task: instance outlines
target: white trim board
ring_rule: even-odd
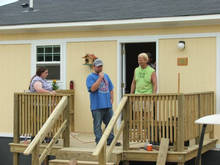
[[[217,48],[216,53],[216,113],[220,114],[220,34],[218,34],[216,40],[216,50]]]
[[[0,133],[0,137],[8,137],[13,138],[13,134],[11,133]]]
[[[42,44],[50,42],[79,42],[106,41],[114,41],[118,40],[120,42],[125,42],[127,43],[136,41],[137,42],[144,42],[152,40],[166,39],[177,38],[190,38],[211,37],[215,37],[220,34],[220,32],[216,32],[218,33],[195,33],[179,34],[161,35],[143,35],[139,36],[133,35],[135,36],[121,36],[103,37],[92,37],[74,38],[69,38],[53,39],[47,38],[49,39],[29,40],[16,40],[0,41],[0,44]]]
[[[53,28],[63,28],[67,27],[71,28],[88,27],[107,26],[114,26],[112,25],[118,26],[122,25],[126,26],[139,24],[144,24],[149,25],[147,24],[170,23],[186,23],[188,22],[192,24],[198,22],[204,22],[206,23],[212,21],[215,23],[219,21],[220,19],[220,14],[212,14],[214,15],[210,15],[190,16],[184,16],[168,17],[150,18],[132,19],[118,20],[100,21],[96,21],[78,22],[58,23],[35,24],[19,25],[14,25],[2,26],[1,25],[0,30],[7,30],[26,29],[34,29]]]
[[[118,86],[117,91],[117,103],[119,103],[121,99],[121,80],[122,82],[121,75],[122,77],[121,70],[121,61],[122,63],[121,54],[121,43],[117,41],[117,69],[118,67],[117,74],[117,88]]]

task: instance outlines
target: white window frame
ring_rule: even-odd
[[[51,62],[37,62],[37,56],[36,49],[37,51],[37,46],[57,45],[61,46],[60,47],[60,61],[58,62],[53,62],[55,65],[55,63],[60,64],[60,80],[57,80],[57,83],[59,87],[59,89],[66,89],[66,56],[66,43],[64,42],[59,42],[47,41],[43,41],[45,42],[40,42],[32,43],[31,58],[31,76],[35,75],[36,71],[36,68],[37,64],[51,64]],[[47,81],[52,83],[52,80],[49,80]]]

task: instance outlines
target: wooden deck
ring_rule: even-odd
[[[163,94],[141,95],[134,95],[130,94],[123,97],[115,111],[111,120],[103,133],[103,135],[96,146],[93,134],[79,133],[71,133],[69,129],[74,130],[74,120],[70,121],[74,116],[74,102],[73,91],[62,91],[64,92],[56,95],[25,93],[16,93],[14,96],[14,142],[10,144],[11,152],[13,152],[13,165],[19,165],[18,153],[22,153],[26,155],[32,155],[32,165],[40,165],[48,155],[52,155],[56,156],[56,160],[51,160],[50,165],[61,165],[68,164],[71,159],[76,159],[78,164],[84,165],[95,164],[118,164],[122,161],[127,165],[129,161],[157,161],[157,157],[159,152],[159,145],[162,139],[169,139],[169,145],[166,162],[176,162],[180,165],[196,156],[198,149],[198,141],[201,130],[200,126],[193,122],[200,117],[215,113],[214,98],[214,92],[205,92],[186,94]],[[214,126],[208,126],[202,152],[205,152],[215,147],[217,141],[214,137]],[[115,136],[110,147],[106,145],[108,137],[112,129],[117,128],[115,131]],[[144,145],[147,141],[153,144],[159,144],[153,146],[153,151],[148,151],[144,150]],[[35,138],[29,143],[20,140],[20,136],[34,136]],[[45,137],[49,137],[53,138],[50,143],[46,145],[41,143]],[[114,146],[117,141],[121,141],[122,146],[118,147]],[[122,114],[120,125],[115,124]],[[58,138],[60,138],[58,144],[54,144]],[[186,142],[190,142],[188,147],[185,144]]]
[[[50,165],[68,165],[71,159],[77,159],[80,165],[87,164],[97,164],[98,162],[97,157],[92,155],[95,149],[96,145],[94,139],[94,135],[90,133],[71,133],[70,140],[70,147],[62,148],[63,144],[62,139],[59,139],[59,143],[54,145],[50,153],[52,155],[56,156],[56,159],[50,161]],[[126,161],[124,160],[131,161],[156,161],[159,150],[159,146],[154,147],[153,151],[147,151],[143,149],[144,143],[135,142],[131,142],[129,150],[123,151],[122,146],[116,147],[114,148],[113,153],[110,159],[109,163],[118,165],[120,161]],[[183,163],[195,157],[198,149],[198,145],[192,145],[185,148],[183,152],[175,152],[171,146],[169,149],[167,158],[167,162],[176,162]],[[22,141],[18,144],[14,143],[10,143],[11,152],[23,153],[27,147],[29,143]],[[211,149],[215,147],[217,140],[215,139],[208,139],[204,141],[202,153],[204,153]],[[40,146],[40,154],[46,146],[43,142]],[[121,139],[118,141],[122,142]],[[107,149],[108,151],[108,146]]]

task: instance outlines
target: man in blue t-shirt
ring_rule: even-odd
[[[90,108],[92,113],[93,121],[93,126],[95,137],[96,137],[96,143],[97,145],[102,136],[102,132],[101,125],[103,121],[106,127],[107,127],[108,124],[112,117],[113,113],[112,107],[113,99],[113,85],[108,75],[107,74],[102,72],[103,67],[103,63],[100,59],[96,59],[93,64],[94,72],[88,75],[86,82],[87,87],[90,94]],[[113,130],[112,130],[107,140],[107,145],[110,145],[114,137]]]

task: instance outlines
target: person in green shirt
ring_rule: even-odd
[[[136,68],[134,72],[134,77],[131,86],[131,92],[129,93],[142,94],[149,94],[156,93],[157,91],[157,79],[155,71],[152,67],[148,65],[148,55],[145,53],[140,53],[138,56],[138,61],[139,67]]]

